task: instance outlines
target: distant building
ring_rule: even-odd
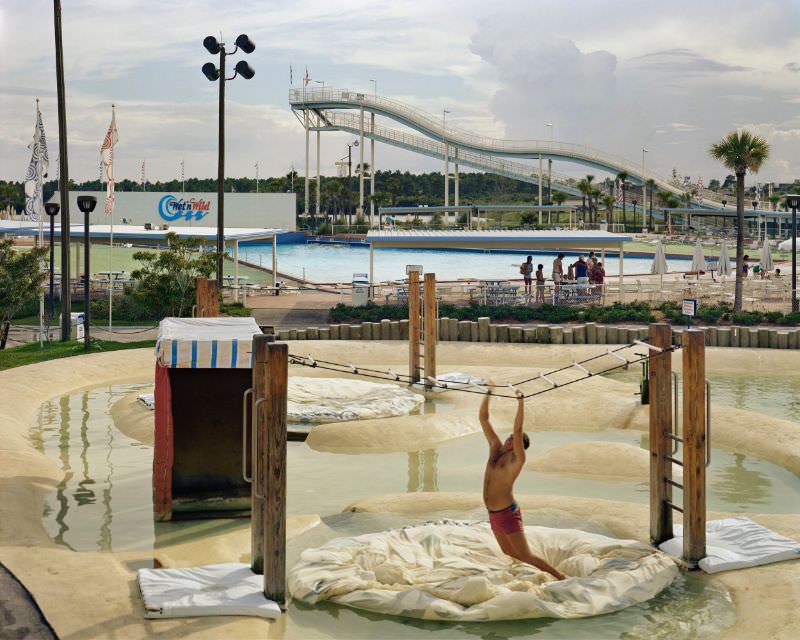
[[[150,225],[154,228],[161,228],[165,224],[171,227],[215,227],[217,223],[217,193],[143,192],[119,192],[115,193],[114,225]],[[229,228],[264,228],[296,230],[296,193],[225,193],[224,227]],[[70,196],[70,215],[73,223],[82,222],[83,216],[77,206],[77,196],[82,195],[94,195],[98,201],[97,207],[90,217],[90,224],[110,224],[110,216],[104,213],[105,192],[85,192],[71,191]],[[57,191],[50,201],[60,202],[60,195]]]

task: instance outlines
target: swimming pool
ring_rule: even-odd
[[[519,265],[527,255],[532,255],[534,265],[543,264],[546,277],[550,277],[554,255],[534,252],[501,252],[485,250],[400,249],[382,248],[374,251],[375,280],[389,280],[405,278],[407,264],[422,264],[425,272],[435,272],[438,280],[454,280],[460,278],[519,278]],[[354,273],[369,273],[370,259],[368,246],[325,244],[279,244],[277,248],[278,268],[280,272],[317,282],[351,282]],[[272,244],[240,244],[239,256],[242,260],[267,267],[272,265]],[[651,258],[625,257],[624,270],[626,275],[650,273]],[[607,256],[605,268],[607,275],[617,275],[619,271],[618,257]],[[686,270],[689,264],[686,259],[668,259],[669,271]],[[578,259],[578,253],[566,253],[565,265]]]

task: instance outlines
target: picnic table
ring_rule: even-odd
[[[553,296],[553,305],[575,305],[594,302],[598,301],[601,296],[600,290],[595,289],[594,285],[587,283],[563,283],[554,289]]]
[[[518,293],[520,286],[511,284],[505,280],[479,280],[480,290],[480,294],[484,304],[493,305],[515,304],[519,302]]]

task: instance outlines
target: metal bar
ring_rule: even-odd
[[[253,407],[253,417],[252,440],[252,463],[254,470],[257,463],[256,457],[258,454],[257,439],[259,422],[258,417],[258,411],[261,403],[265,402],[267,398],[263,397],[256,400]],[[253,482],[253,491],[256,498],[261,499],[266,499],[265,495],[259,493],[258,488],[258,482]]]
[[[683,438],[680,437],[668,432],[664,432],[663,436],[671,439],[677,442],[683,442]]]
[[[679,418],[680,414],[678,410],[679,400],[679,387],[677,373],[672,371],[673,381],[673,400],[674,404],[673,411],[673,427],[672,432],[675,434],[679,433]],[[677,442],[673,447],[672,454],[676,453],[678,448]]]
[[[707,379],[705,382],[706,392],[706,432],[705,436],[706,442],[706,467],[710,466],[711,460],[711,440],[710,436],[711,418],[711,392],[710,383]]]
[[[573,362],[572,366],[577,368],[582,371],[582,372],[588,376],[592,376],[592,373],[587,369],[577,362]]]
[[[665,456],[665,459],[681,466],[683,466],[683,461],[677,459],[671,456]]]
[[[619,360],[623,362],[627,365],[629,362],[627,359],[620,355],[609,349],[606,350],[606,355],[608,355],[618,359]]]
[[[542,372],[540,372],[538,377],[544,380],[550,384],[554,388],[558,386],[557,383],[556,383],[549,378]]]
[[[638,340],[633,340],[633,344],[641,345],[651,350],[657,351],[659,353],[663,353],[666,349],[658,347],[644,341]]]
[[[669,501],[665,501],[665,503],[668,507],[681,513],[684,513],[684,509],[676,505]]]
[[[242,476],[244,481],[248,483],[252,483],[252,471],[250,476],[247,475],[247,410],[248,404],[247,400],[248,396],[252,396],[254,390],[252,387],[245,390],[243,394],[242,405]]]
[[[684,488],[683,485],[672,480],[667,478],[664,478],[664,482],[672,486],[682,490]]]

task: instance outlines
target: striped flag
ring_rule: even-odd
[[[290,86],[293,86],[293,71],[292,66],[290,63],[289,68],[290,75],[289,82]]]
[[[623,201],[623,189],[620,181],[615,182],[616,192],[616,205],[622,205]]]
[[[704,195],[704,186],[702,178],[699,176],[696,185],[695,199],[698,204],[702,204]]]
[[[303,79],[303,85],[304,87],[308,85],[310,81],[310,77],[309,76],[307,66],[305,69],[305,75]]]
[[[114,169],[113,165],[114,157],[114,145],[118,142],[118,137],[115,119],[115,112],[113,104],[112,107],[112,117],[110,125],[100,149],[100,153],[104,169],[105,177],[107,184],[107,195],[104,210],[106,214],[113,214],[115,197],[114,194]]]
[[[25,212],[33,222],[43,219],[44,214],[42,184],[43,177],[47,175],[49,161],[45,135],[42,118],[37,98],[36,109],[36,123],[32,142],[27,146],[32,152],[31,160],[24,179],[26,197]]]
[[[141,164],[140,179],[140,183],[143,189],[145,188],[146,178],[146,160],[143,160]]]

